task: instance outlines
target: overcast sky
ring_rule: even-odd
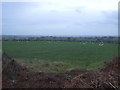
[[[2,3],[2,19],[3,19],[2,23],[3,27],[2,26],[3,31],[3,35],[40,35],[61,36],[59,35],[66,36],[79,36],[83,35],[96,36],[102,35],[103,36],[116,36],[118,33],[118,0],[39,0],[39,2],[6,2]]]

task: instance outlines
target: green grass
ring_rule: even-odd
[[[68,70],[75,69],[94,70],[95,70],[102,67],[104,61],[108,61],[112,59],[113,57],[117,56],[118,52],[118,45],[116,44],[109,44],[105,43],[103,46],[99,46],[99,43],[93,43],[95,44],[90,43],[82,44],[84,43],[76,42],[63,42],[45,41],[32,41],[28,42],[24,41],[20,42],[14,41],[3,41],[3,52],[5,52],[9,55],[13,57],[23,64],[25,65],[33,71],[37,71],[52,72],[62,72]]]

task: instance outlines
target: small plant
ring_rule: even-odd
[[[70,78],[77,76],[77,74],[73,73],[69,73],[64,75],[67,77]]]

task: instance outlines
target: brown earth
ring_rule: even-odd
[[[120,64],[120,57],[117,57],[112,60],[113,61],[107,62],[105,63],[105,67],[97,71],[91,71],[77,70],[73,70],[62,73],[48,73],[40,72],[32,73],[26,68],[22,66],[18,63],[12,58],[6,54],[4,52],[2,59],[2,68],[3,66],[2,75],[2,88],[112,88],[116,89],[120,88],[120,83],[118,82],[120,79],[120,72],[118,69],[118,68]]]

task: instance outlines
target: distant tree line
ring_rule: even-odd
[[[62,41],[77,42],[101,42],[105,43],[103,42],[110,43],[119,43],[120,45],[120,39],[119,41],[118,37],[110,37],[112,36],[106,37],[108,36],[102,37],[57,37],[49,36],[35,37],[17,37],[19,36],[15,37],[16,36],[12,37],[8,36],[10,37],[5,36],[7,37],[3,37],[2,40],[5,41]]]

